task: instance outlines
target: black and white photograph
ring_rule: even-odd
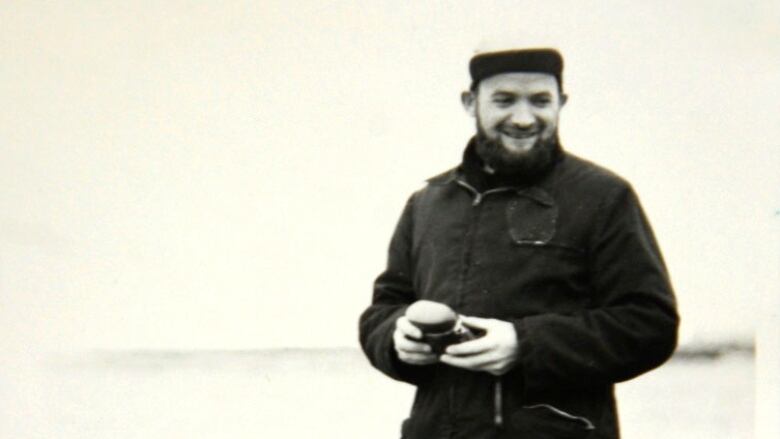
[[[6,0],[0,8],[0,438],[51,439],[373,438],[380,439],[775,439],[780,436],[780,39],[780,3],[770,0],[548,1],[228,0],[222,1]]]

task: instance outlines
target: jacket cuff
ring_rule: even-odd
[[[420,384],[429,379],[433,365],[414,365],[406,363],[400,360],[395,349],[393,339],[393,335],[395,328],[395,321],[406,312],[406,306],[393,313],[385,322],[386,328],[383,328],[384,335],[382,341],[382,357],[381,362],[384,370],[388,376],[394,379],[416,385]]]
[[[522,387],[522,395],[528,395],[529,387],[534,384],[528,380],[527,372],[532,366],[534,355],[534,348],[532,343],[528,339],[528,331],[526,319],[522,318],[520,319],[513,319],[509,321],[514,325],[517,339],[518,350],[516,360],[513,368],[508,372],[516,383]]]

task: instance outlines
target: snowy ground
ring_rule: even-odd
[[[141,438],[359,438],[398,439],[399,424],[408,410],[413,388],[392,381],[371,369],[356,349],[233,352],[119,352],[19,355],[0,354],[0,438],[107,438],[118,439]],[[754,401],[752,356],[735,353],[718,359],[674,360],[647,375],[617,387],[624,439],[752,438]]]

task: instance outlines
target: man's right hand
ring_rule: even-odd
[[[422,339],[422,332],[408,320],[406,316],[401,316],[396,321],[396,326],[393,335],[394,347],[400,360],[406,363],[414,365],[426,365],[435,363],[439,360],[436,355],[432,353],[431,347],[428,344],[411,339]]]

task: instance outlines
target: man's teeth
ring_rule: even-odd
[[[510,137],[516,138],[518,139],[522,139],[534,137],[536,136],[536,132],[522,133],[516,133],[504,132],[504,134]]]

